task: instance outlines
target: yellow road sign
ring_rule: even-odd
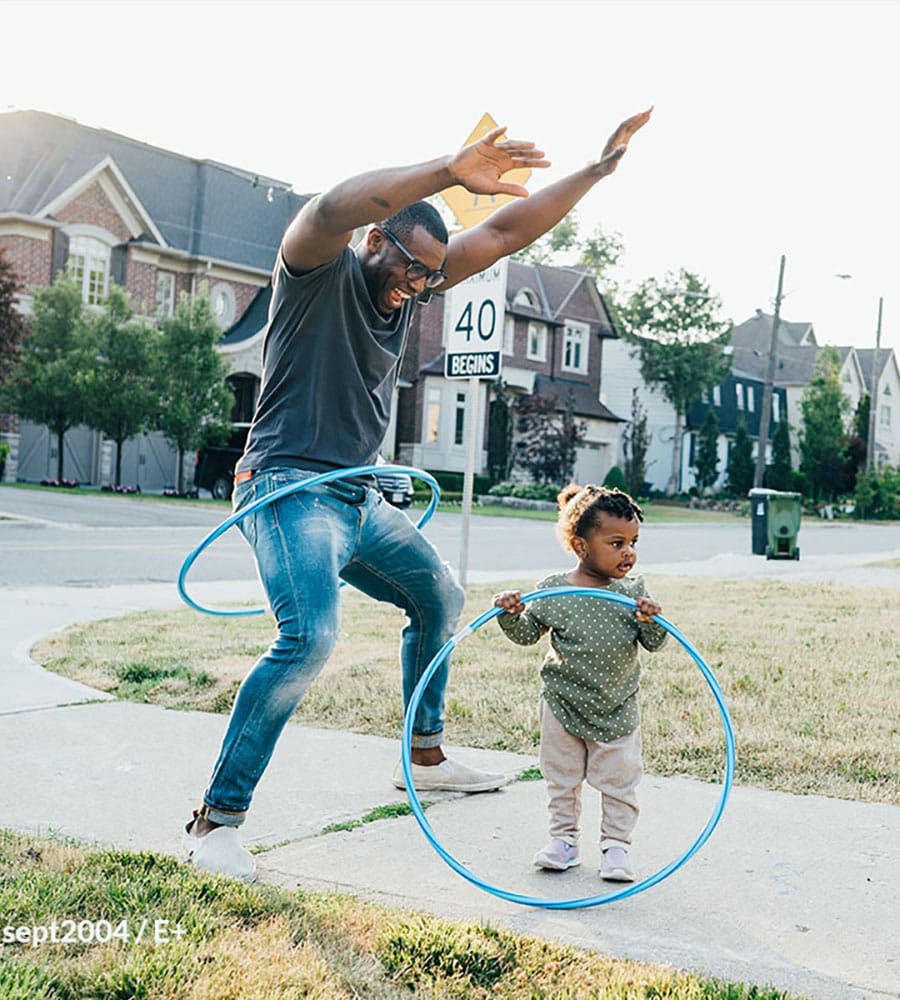
[[[461,186],[456,185],[441,192],[441,196],[452,212],[460,228],[467,229],[481,222],[489,216],[498,208],[514,198],[510,195],[479,195],[471,193]],[[490,114],[485,113],[463,145],[470,145],[498,126]],[[517,168],[503,175],[502,179],[506,182],[525,185],[531,175],[531,170],[527,168]]]

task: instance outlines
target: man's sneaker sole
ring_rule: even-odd
[[[494,791],[508,784],[509,779],[504,775],[478,771],[445,759],[441,764],[430,766],[411,764],[413,782],[416,792],[438,791],[472,793]],[[395,787],[402,790],[407,790],[401,763],[398,763],[393,773],[392,780]]]

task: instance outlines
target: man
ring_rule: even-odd
[[[533,242],[559,222],[596,182],[616,169],[631,137],[649,119],[650,110],[624,121],[609,140],[600,159],[529,197],[525,188],[500,180],[510,169],[550,166],[534,143],[504,139],[504,127],[454,154],[411,166],[383,169],[352,177],[306,203],[287,227],[273,273],[273,292],[264,344],[261,393],[244,454],[237,466],[233,501],[236,510],[277,489],[324,471],[373,463],[387,428],[391,398],[416,300],[428,289],[450,287]],[[338,631],[339,577],[375,599],[393,603],[408,614],[401,649],[404,708],[428,664],[456,627],[465,595],[448,567],[403,513],[387,505],[367,483],[336,482],[297,492],[259,510],[241,522],[278,625],[278,636],[241,685],[203,803],[186,829],[185,844],[194,866],[248,880],[254,877],[253,857],[241,846],[237,832],[282,729],[332,651]],[[505,784],[505,776],[473,770],[445,758],[441,748],[447,664],[433,676],[423,696],[413,725],[412,772],[417,790],[488,791]],[[507,194],[517,197],[475,228],[449,238],[438,213],[422,200],[456,184],[478,195]],[[369,225],[365,238],[352,250],[348,247],[355,229]],[[405,787],[399,764],[393,782]]]

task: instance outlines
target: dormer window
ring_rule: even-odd
[[[541,310],[537,295],[530,289],[526,287],[519,290],[516,294],[513,300],[513,306],[518,306],[528,308],[537,311]]]

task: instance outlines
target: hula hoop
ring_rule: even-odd
[[[726,768],[721,795],[712,814],[693,844],[679,857],[650,876],[621,890],[574,899],[549,900],[511,892],[491,884],[477,877],[440,844],[425,816],[414,787],[411,770],[411,746],[413,721],[424,690],[436,670],[459,643],[491,619],[503,612],[501,608],[493,607],[475,619],[448,640],[435,656],[420,679],[413,693],[405,715],[401,753],[401,762],[410,806],[425,837],[437,853],[454,871],[477,887],[497,897],[513,903],[547,909],[572,909],[589,907],[621,900],[646,890],[671,875],[689,860],[707,840],[720,820],[732,784],[735,761],[734,733],[723,693],[711,670],[689,640],[673,625],[659,614],[652,619],[660,625],[682,645],[700,669],[715,698],[723,723],[726,747]],[[560,587],[540,589],[522,596],[521,603],[552,596],[585,595],[610,601],[635,609],[636,602],[626,596],[597,588]]]
[[[206,535],[202,541],[192,550],[183,562],[177,581],[178,592],[183,601],[192,608],[206,614],[227,617],[253,615],[265,613],[266,607],[234,610],[220,610],[205,607],[189,596],[186,590],[187,574],[199,555],[226,531],[252,513],[287,496],[315,486],[338,480],[373,474],[387,470],[407,475],[425,482],[432,490],[430,503],[416,525],[419,530],[428,522],[437,506],[440,496],[440,487],[436,480],[426,472],[412,467],[388,465],[365,465],[323,473],[282,487],[258,499],[239,511],[232,514]]]

